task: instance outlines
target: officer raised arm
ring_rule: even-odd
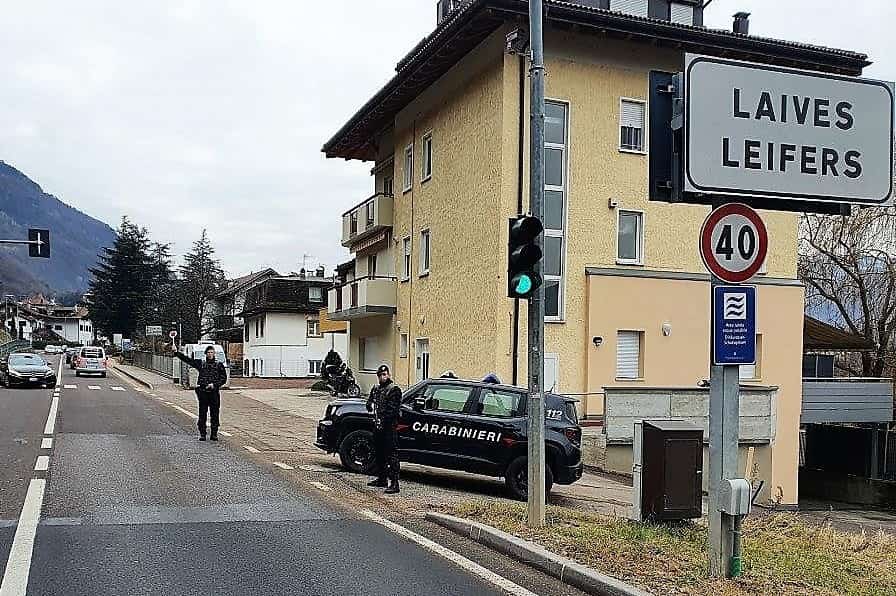
[[[224,364],[216,360],[215,350],[213,346],[208,346],[205,351],[205,358],[201,360],[191,358],[177,351],[173,352],[176,357],[191,367],[197,369],[199,373],[195,391],[198,399],[199,411],[198,427],[200,435],[199,441],[206,441],[206,422],[209,409],[211,413],[211,441],[217,441],[220,416],[220,389],[227,381],[227,376]]]

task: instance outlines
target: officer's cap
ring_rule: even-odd
[[[378,367],[378,368],[376,372],[378,376],[379,375],[390,372],[390,370],[388,366],[384,364],[383,364]]]

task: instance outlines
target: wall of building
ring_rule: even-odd
[[[308,337],[307,332],[308,319],[316,319],[315,316],[302,313],[266,313],[264,337],[255,337],[255,316],[247,319],[250,325],[249,341],[243,344],[243,365],[249,362],[249,375],[268,377],[298,377],[310,375],[309,360],[323,360],[331,346],[342,354],[346,353],[347,343],[346,334],[325,334],[321,337]]]
[[[368,391],[376,381],[375,371],[377,366],[384,364],[388,365],[392,371],[403,370],[401,366],[406,366],[405,359],[397,359],[397,350],[395,346],[398,335],[396,331],[396,320],[393,316],[385,315],[356,318],[349,323],[349,341],[347,348],[349,365],[352,369],[359,385],[364,392]],[[368,364],[367,368],[361,361],[362,353],[358,343],[361,338],[370,338],[376,342],[376,354],[365,354]],[[398,377],[395,381],[404,384],[403,377]],[[347,352],[340,351],[344,359]]]

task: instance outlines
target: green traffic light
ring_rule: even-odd
[[[526,275],[521,275],[516,278],[514,290],[517,295],[525,295],[529,293],[533,288],[533,281],[530,276]]]

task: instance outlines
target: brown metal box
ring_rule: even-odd
[[[665,521],[700,518],[702,513],[703,430],[689,422],[670,420],[644,420],[643,425],[642,498],[641,505],[643,518],[659,521]]]

